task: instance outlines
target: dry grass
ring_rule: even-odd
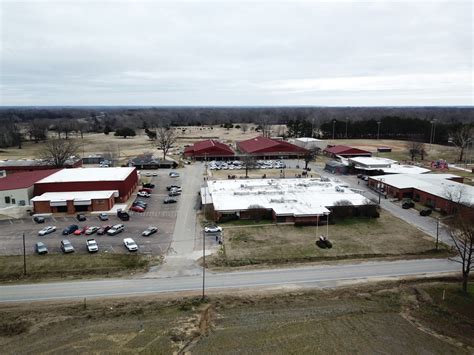
[[[345,220],[329,226],[329,237],[333,245],[333,249],[321,249],[316,246],[315,242],[318,236],[316,227],[296,227],[289,225],[274,225],[254,227],[224,227],[225,243],[225,253],[221,253],[208,259],[211,265],[220,266],[239,266],[253,264],[327,260],[345,258],[357,258],[395,256],[422,255],[433,252],[435,245],[434,240],[412,226],[386,212],[382,212],[380,219],[369,219],[357,218]],[[326,225],[319,228],[319,234],[326,234]]]
[[[403,315],[408,307],[420,308],[434,315],[440,311],[455,312],[459,311],[448,307],[454,303],[446,303],[441,310],[438,302],[430,303],[413,298],[414,290],[420,287],[428,293],[437,292],[441,288],[452,288],[450,284],[434,285],[412,285],[383,284],[322,291],[295,291],[291,293],[270,294],[264,292],[234,296],[212,295],[207,304],[202,305],[197,298],[162,300],[156,296],[126,299],[92,300],[73,302],[0,305],[0,344],[4,353],[45,353],[60,354],[71,351],[85,353],[131,353],[168,354],[188,351],[194,354],[241,354],[368,353],[428,353],[432,354],[469,353],[463,343],[453,344],[441,339],[436,333],[428,332],[416,323],[408,321]],[[458,327],[459,321],[441,314],[423,321],[425,326],[434,327],[440,334],[449,331],[449,335],[466,344],[472,344],[472,312],[461,312],[463,327]],[[472,302],[461,304],[472,308]],[[449,300],[452,294],[447,292]]]

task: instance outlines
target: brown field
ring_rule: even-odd
[[[127,353],[168,354],[177,353],[210,354],[238,354],[391,353],[467,354],[472,352],[474,324],[474,297],[459,295],[459,284],[419,283],[384,284],[323,291],[294,291],[290,293],[236,293],[232,296],[214,294],[203,304],[196,298],[166,300],[154,296],[122,299],[77,301],[73,302],[0,305],[0,345],[4,354],[32,353],[61,354],[67,352],[94,353]],[[445,290],[445,301],[441,300],[441,290]]]
[[[318,236],[316,227],[295,227],[291,225],[268,225],[254,226],[221,224],[224,229],[224,247],[222,252],[207,259],[208,263],[212,266],[240,266],[258,264],[275,264],[291,262],[321,261],[358,258],[377,257],[410,256],[436,254],[434,240],[409,224],[393,216],[387,212],[382,211],[379,219],[370,219],[356,218],[339,221],[334,225],[329,225],[329,238],[333,244],[333,249],[321,249],[316,246],[315,242]],[[318,234],[326,234],[326,226],[320,226]],[[441,255],[446,255],[447,251],[443,245]]]

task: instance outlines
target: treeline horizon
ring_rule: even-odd
[[[472,126],[474,122],[474,107],[291,107],[280,107],[50,107],[0,107],[0,121],[3,128],[0,134],[0,147],[19,145],[26,139],[37,141],[47,139],[47,132],[56,132],[59,138],[63,136],[67,137],[72,132],[83,134],[90,133],[112,132],[118,129],[129,128],[133,130],[180,126],[230,126],[240,124],[254,124],[262,127],[264,133],[269,125],[285,125],[288,129],[280,135],[286,137],[309,137],[342,139],[369,138],[394,139],[448,144],[454,132],[464,125]]]

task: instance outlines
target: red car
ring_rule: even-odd
[[[131,210],[135,212],[139,212],[141,213],[145,211],[144,208],[141,207],[137,205],[136,206],[132,206],[131,209]]]
[[[88,226],[84,226],[83,228],[80,228],[74,231],[73,234],[77,236],[78,236],[85,233],[85,232],[88,228]]]

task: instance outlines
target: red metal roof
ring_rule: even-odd
[[[230,156],[234,155],[234,151],[227,145],[216,140],[209,139],[211,140],[207,140],[196,142],[192,147],[188,147],[184,150],[186,155],[190,154],[195,155],[203,155],[208,153],[211,155],[221,155]]]
[[[62,169],[51,169],[47,170],[37,170],[33,171],[16,173],[11,175],[8,175],[4,178],[0,178],[0,191],[11,190],[26,188],[33,186],[37,182],[42,179],[47,177],[52,174],[57,172]]]
[[[261,136],[247,140],[238,142],[238,146],[240,151],[244,153],[267,153],[271,152],[280,153],[298,153],[303,154],[307,153],[307,150],[303,148],[281,140],[276,140]]]
[[[364,150],[343,145],[336,145],[336,146],[328,148],[327,147],[324,151],[332,154],[339,155],[349,155],[366,154],[370,154],[371,156],[371,152]]]

